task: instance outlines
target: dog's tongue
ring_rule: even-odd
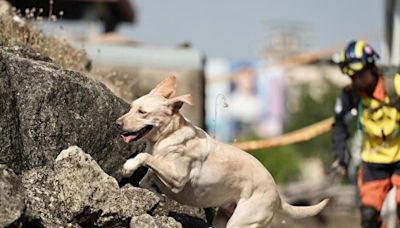
[[[124,142],[127,143],[131,142],[132,141],[136,138],[136,135],[131,135],[125,136],[123,135],[121,136]]]

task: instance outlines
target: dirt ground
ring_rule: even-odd
[[[302,219],[295,219],[289,218],[285,215],[278,215],[274,218],[272,227],[277,228],[361,228],[361,223],[359,209],[355,207],[349,210],[334,206],[334,207],[327,208],[318,216],[311,217]],[[392,228],[396,227],[396,215],[393,210],[392,216],[391,225],[388,224],[387,216],[383,218],[386,223],[387,228]]]
[[[293,220],[295,219],[282,218],[282,217],[274,219],[274,222],[272,227],[277,228],[322,228],[320,227],[329,228],[336,228],[340,227],[347,228],[360,228],[360,218],[358,213],[354,213],[346,215],[344,214],[331,214],[323,213],[323,219],[316,217],[301,219]]]

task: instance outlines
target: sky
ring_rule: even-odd
[[[383,15],[384,1],[376,0],[255,0],[248,1],[235,0],[131,0],[137,11],[137,21],[135,25],[123,24],[118,28],[118,32],[133,39],[151,44],[164,45],[174,45],[187,41],[191,43],[193,47],[209,57],[218,57],[236,59],[255,59],[259,57],[261,51],[274,34],[271,29],[271,25],[280,25],[287,26],[291,23],[302,26],[297,34],[304,40],[305,50],[311,50],[340,47],[345,45],[350,40],[356,38],[365,39],[378,49],[381,44],[383,35]]]

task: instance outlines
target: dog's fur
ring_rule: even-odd
[[[125,176],[130,176],[140,166],[148,167],[149,171],[141,181],[140,186],[157,192],[154,185],[169,197],[183,204],[198,207],[219,207],[218,211],[213,222],[213,227],[245,228],[243,227],[269,227],[274,214],[281,210],[293,217],[300,218],[317,214],[324,208],[328,201],[327,199],[316,205],[303,207],[295,207],[283,201],[278,192],[272,177],[259,161],[249,154],[229,145],[218,142],[212,138],[203,130],[193,125],[178,112],[184,103],[192,105],[192,97],[188,95],[174,97],[176,90],[176,80],[175,76],[170,76],[155,87],[150,93],[139,98],[132,102],[131,110],[117,120],[118,127],[123,131],[122,138],[126,142],[141,140],[148,140],[150,147],[149,153],[141,153],[126,162],[123,166],[123,172]]]

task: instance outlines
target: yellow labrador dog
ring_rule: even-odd
[[[123,175],[129,176],[142,165],[149,168],[148,172],[138,185],[154,191],[156,186],[169,197],[180,203],[196,207],[219,207],[213,223],[213,227],[244,228],[269,227],[274,214],[279,211],[285,212],[292,217],[300,218],[317,214],[327,205],[327,198],[317,205],[301,207],[292,206],[282,200],[271,175],[258,160],[249,154],[229,145],[218,142],[212,138],[203,130],[193,125],[178,112],[184,103],[192,105],[192,95],[175,96],[176,90],[176,80],[175,76],[169,76],[155,87],[150,93],[139,98],[132,102],[130,111],[118,119],[116,123],[122,132],[122,139],[127,143],[140,140],[148,140],[150,147],[149,153],[140,153],[135,157],[126,161],[123,167]]]

